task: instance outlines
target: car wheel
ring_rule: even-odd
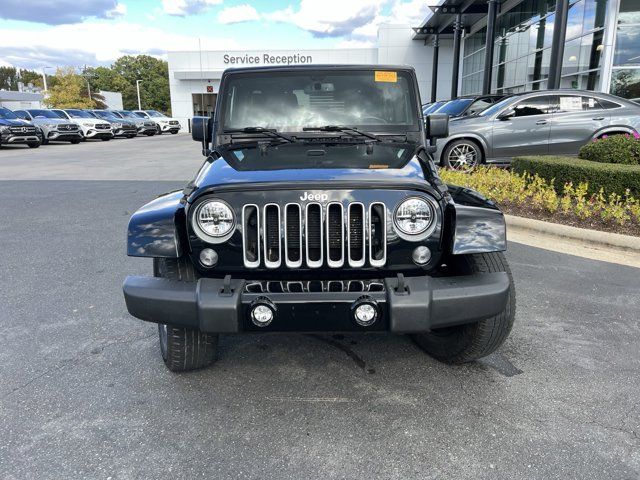
[[[466,274],[504,272],[508,274],[510,282],[509,296],[504,310],[499,314],[479,322],[458,326],[436,329],[426,333],[414,334],[412,339],[426,352],[433,357],[446,363],[459,364],[475,360],[491,354],[506,340],[514,323],[516,307],[515,289],[510,269],[502,252],[492,253],[472,254],[459,256],[452,264],[456,274]]]
[[[104,141],[108,141],[112,139],[109,137],[102,137],[101,140]]]
[[[73,144],[79,144],[81,140],[79,139],[74,139],[76,140],[71,140],[70,143]]]
[[[49,140],[43,138],[41,142],[42,145],[46,145],[49,144]]]
[[[451,142],[445,149],[443,155],[443,166],[450,169],[464,171],[469,171],[480,165],[482,163],[483,157],[482,151],[478,144],[471,140],[462,139]]]
[[[211,365],[216,358],[219,335],[204,333],[196,329],[191,329],[172,325],[158,324],[160,349],[163,360],[168,369],[175,372],[186,371],[203,368]],[[179,259],[167,258],[154,258],[154,276],[179,281],[196,281],[197,277],[195,270],[189,259],[184,257]]]
[[[38,142],[31,142],[33,143],[28,143],[28,147],[31,148],[36,148],[40,147],[40,143]]]
[[[158,135],[162,135],[163,132],[162,131],[160,127],[161,126],[157,126],[156,130]]]
[[[126,137],[130,139],[136,137],[137,135],[137,134],[135,135],[129,135]]]
[[[176,134],[179,132],[174,130],[170,132],[172,133],[171,134],[175,135]]]

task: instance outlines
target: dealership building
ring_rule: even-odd
[[[608,92],[628,98],[640,98],[640,0],[469,0],[461,2],[441,1],[420,25],[381,25],[378,32],[377,44],[371,48],[305,50],[197,51],[168,53],[172,114],[186,126],[190,116],[213,113],[222,72],[229,67],[301,64],[393,64],[413,66],[416,70],[423,103],[462,95],[488,93],[510,93],[551,88],[571,88]]]

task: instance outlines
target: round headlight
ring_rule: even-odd
[[[213,237],[222,237],[230,233],[234,227],[235,221],[234,215],[230,207],[225,203],[215,200],[212,200],[204,202],[198,206],[194,216],[197,227],[206,235]]]
[[[397,207],[394,218],[395,224],[399,231],[408,235],[417,235],[423,233],[432,226],[435,220],[435,213],[434,208],[431,203],[421,198],[411,198],[404,201]]]

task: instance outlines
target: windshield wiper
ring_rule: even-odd
[[[341,125],[325,125],[327,126],[313,127],[304,127],[302,131],[309,131],[332,132],[341,132],[346,133],[354,137],[361,136],[377,141],[381,141],[381,139],[375,135],[370,133],[361,131],[354,127],[350,127]]]
[[[254,134],[260,134],[266,136],[266,137],[282,139],[290,143],[294,143],[294,139],[277,131],[276,129],[269,129],[261,127],[245,127],[243,128],[226,129],[222,132],[225,134],[241,133]]]

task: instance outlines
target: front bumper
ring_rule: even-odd
[[[73,140],[82,139],[83,135],[81,129],[76,131],[49,131],[47,135],[47,139],[51,141],[69,141]]]
[[[111,138],[114,136],[111,130],[112,129],[103,129],[97,130],[99,129],[88,128],[84,133],[85,137],[89,139],[92,138]]]
[[[36,143],[40,143],[40,138],[36,134],[30,135],[17,135],[9,133],[10,134],[4,134],[0,135],[0,144],[19,144]]]
[[[433,329],[475,322],[496,315],[505,309],[509,293],[510,283],[507,273],[500,272],[454,277],[409,277],[403,279],[385,278],[383,292],[365,292],[248,293],[245,288],[246,280],[201,278],[196,282],[182,282],[153,277],[131,276],[126,278],[123,286],[124,296],[129,313],[142,320],[192,328],[211,333],[234,333],[252,331],[307,332],[316,331],[389,331],[403,333],[428,331]],[[361,327],[352,319],[352,305],[364,296],[376,303],[379,313],[378,320],[371,326]],[[252,303],[265,297],[276,306],[275,318],[267,327],[257,327],[250,320],[249,314]],[[404,282],[404,288],[398,288]]]
[[[179,131],[181,127],[180,124],[174,124],[176,125],[168,124],[160,124],[160,127],[163,132]]]
[[[137,129],[138,134],[144,134],[151,133],[155,134],[157,131],[157,126],[138,126]]]

